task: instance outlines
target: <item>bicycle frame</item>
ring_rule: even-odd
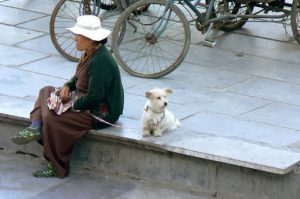
[[[113,51],[118,62],[124,70],[133,76],[151,78],[158,78],[168,74],[176,69],[182,62],[187,54],[191,41],[191,23],[196,26],[197,30],[201,31],[203,35],[201,44],[206,46],[213,47],[216,42],[206,39],[213,27],[226,32],[234,31],[240,29],[247,21],[262,22],[275,22],[282,23],[285,28],[288,23],[288,19],[291,19],[291,26],[293,34],[298,43],[300,43],[300,28],[299,24],[300,8],[300,4],[299,0],[295,0],[290,4],[285,3],[284,0],[142,0],[127,8],[117,21],[113,30],[112,43]],[[136,12],[144,6],[148,6],[148,10],[141,12]],[[265,20],[269,18],[273,20]]]
[[[255,18],[266,19],[266,18],[273,19],[280,19],[289,16],[291,13],[291,11],[286,9],[275,8],[267,5],[261,2],[249,1],[245,1],[245,4],[249,4],[252,3],[255,7],[259,7],[263,9],[253,14],[234,14],[228,13],[224,16],[218,16],[211,18],[213,11],[214,5],[217,0],[211,0],[207,7],[207,5],[208,4],[204,4],[200,5],[208,8],[205,14],[199,13],[201,12],[197,9],[196,5],[200,4],[201,0],[197,0],[194,4],[189,0],[179,0],[184,2],[193,12],[198,18],[200,23],[203,27],[203,31],[201,32],[205,32],[207,31],[207,27],[212,23],[217,23],[221,21],[240,18],[243,19]],[[166,26],[170,18],[169,16],[165,16],[167,12],[168,8],[168,4],[173,3],[177,0],[168,0],[166,4],[166,9],[163,16],[161,17],[165,20],[161,20],[160,24],[158,26],[153,32],[156,36],[159,36]],[[271,11],[276,12],[283,12],[283,14],[275,15],[258,15],[259,12],[264,12],[262,11],[267,12]],[[284,6],[291,7],[291,4],[285,3],[284,2]],[[230,2],[230,0],[224,0],[224,2]],[[236,0],[232,0],[233,3]]]

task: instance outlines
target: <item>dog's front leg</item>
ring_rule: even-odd
[[[144,127],[143,130],[143,136],[150,136],[151,132],[149,129],[150,128]]]
[[[159,137],[157,136],[162,136],[162,130],[159,128],[158,128],[154,130],[154,136]]]

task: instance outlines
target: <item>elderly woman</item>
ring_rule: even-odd
[[[56,107],[51,106],[50,94],[56,91],[54,87],[48,86],[41,89],[34,107],[30,115],[31,125],[12,138],[12,141],[17,144],[26,144],[33,141],[39,141],[43,146],[44,152],[44,156],[48,161],[46,169],[34,171],[33,175],[37,177],[49,177],[56,176],[61,178],[67,176],[69,172],[69,165],[70,157],[74,144],[91,129],[95,129],[104,128],[116,122],[123,111],[124,97],[124,93],[118,66],[114,59],[105,46],[110,31],[102,28],[98,17],[89,15],[77,17],[77,22],[74,27],[67,29],[75,34],[76,48],[85,53],[80,60],[74,76],[59,90],[56,93],[63,103],[60,105],[69,104],[63,110],[57,111]],[[103,119],[105,122],[98,121],[94,116]],[[71,97],[72,92],[74,97]]]

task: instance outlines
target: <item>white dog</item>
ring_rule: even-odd
[[[166,109],[167,105],[168,105],[167,96],[172,93],[172,90],[168,89],[163,89],[155,88],[145,93],[145,95],[147,99],[144,109],[142,118],[143,128],[143,134],[144,136],[148,136],[152,134],[155,136],[161,136],[164,131],[171,130],[178,128],[180,124],[179,120],[175,117],[173,113],[172,113]]]

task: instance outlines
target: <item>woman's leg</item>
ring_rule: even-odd
[[[47,105],[47,100],[52,92],[55,90],[55,87],[51,86],[46,86],[40,89],[38,97],[36,101],[33,109],[30,113],[30,120],[33,121],[37,120],[42,121],[42,112],[50,111]]]
[[[42,111],[43,132],[44,155],[47,160],[51,162],[56,173],[58,177],[64,177],[68,174],[69,170],[69,166],[70,158],[74,144],[82,137],[91,129],[93,128],[93,120],[91,116],[86,112],[75,112],[68,110],[61,115],[57,115],[52,111]]]
[[[42,134],[42,129],[41,131],[42,125],[42,117],[41,113],[47,111],[49,111],[47,105],[47,100],[50,95],[50,94],[55,88],[51,86],[47,86],[40,89],[38,97],[36,101],[33,109],[30,114],[31,124],[30,126],[22,130],[15,136],[11,138],[12,142],[13,142],[20,145],[27,144],[33,141],[41,140]]]

